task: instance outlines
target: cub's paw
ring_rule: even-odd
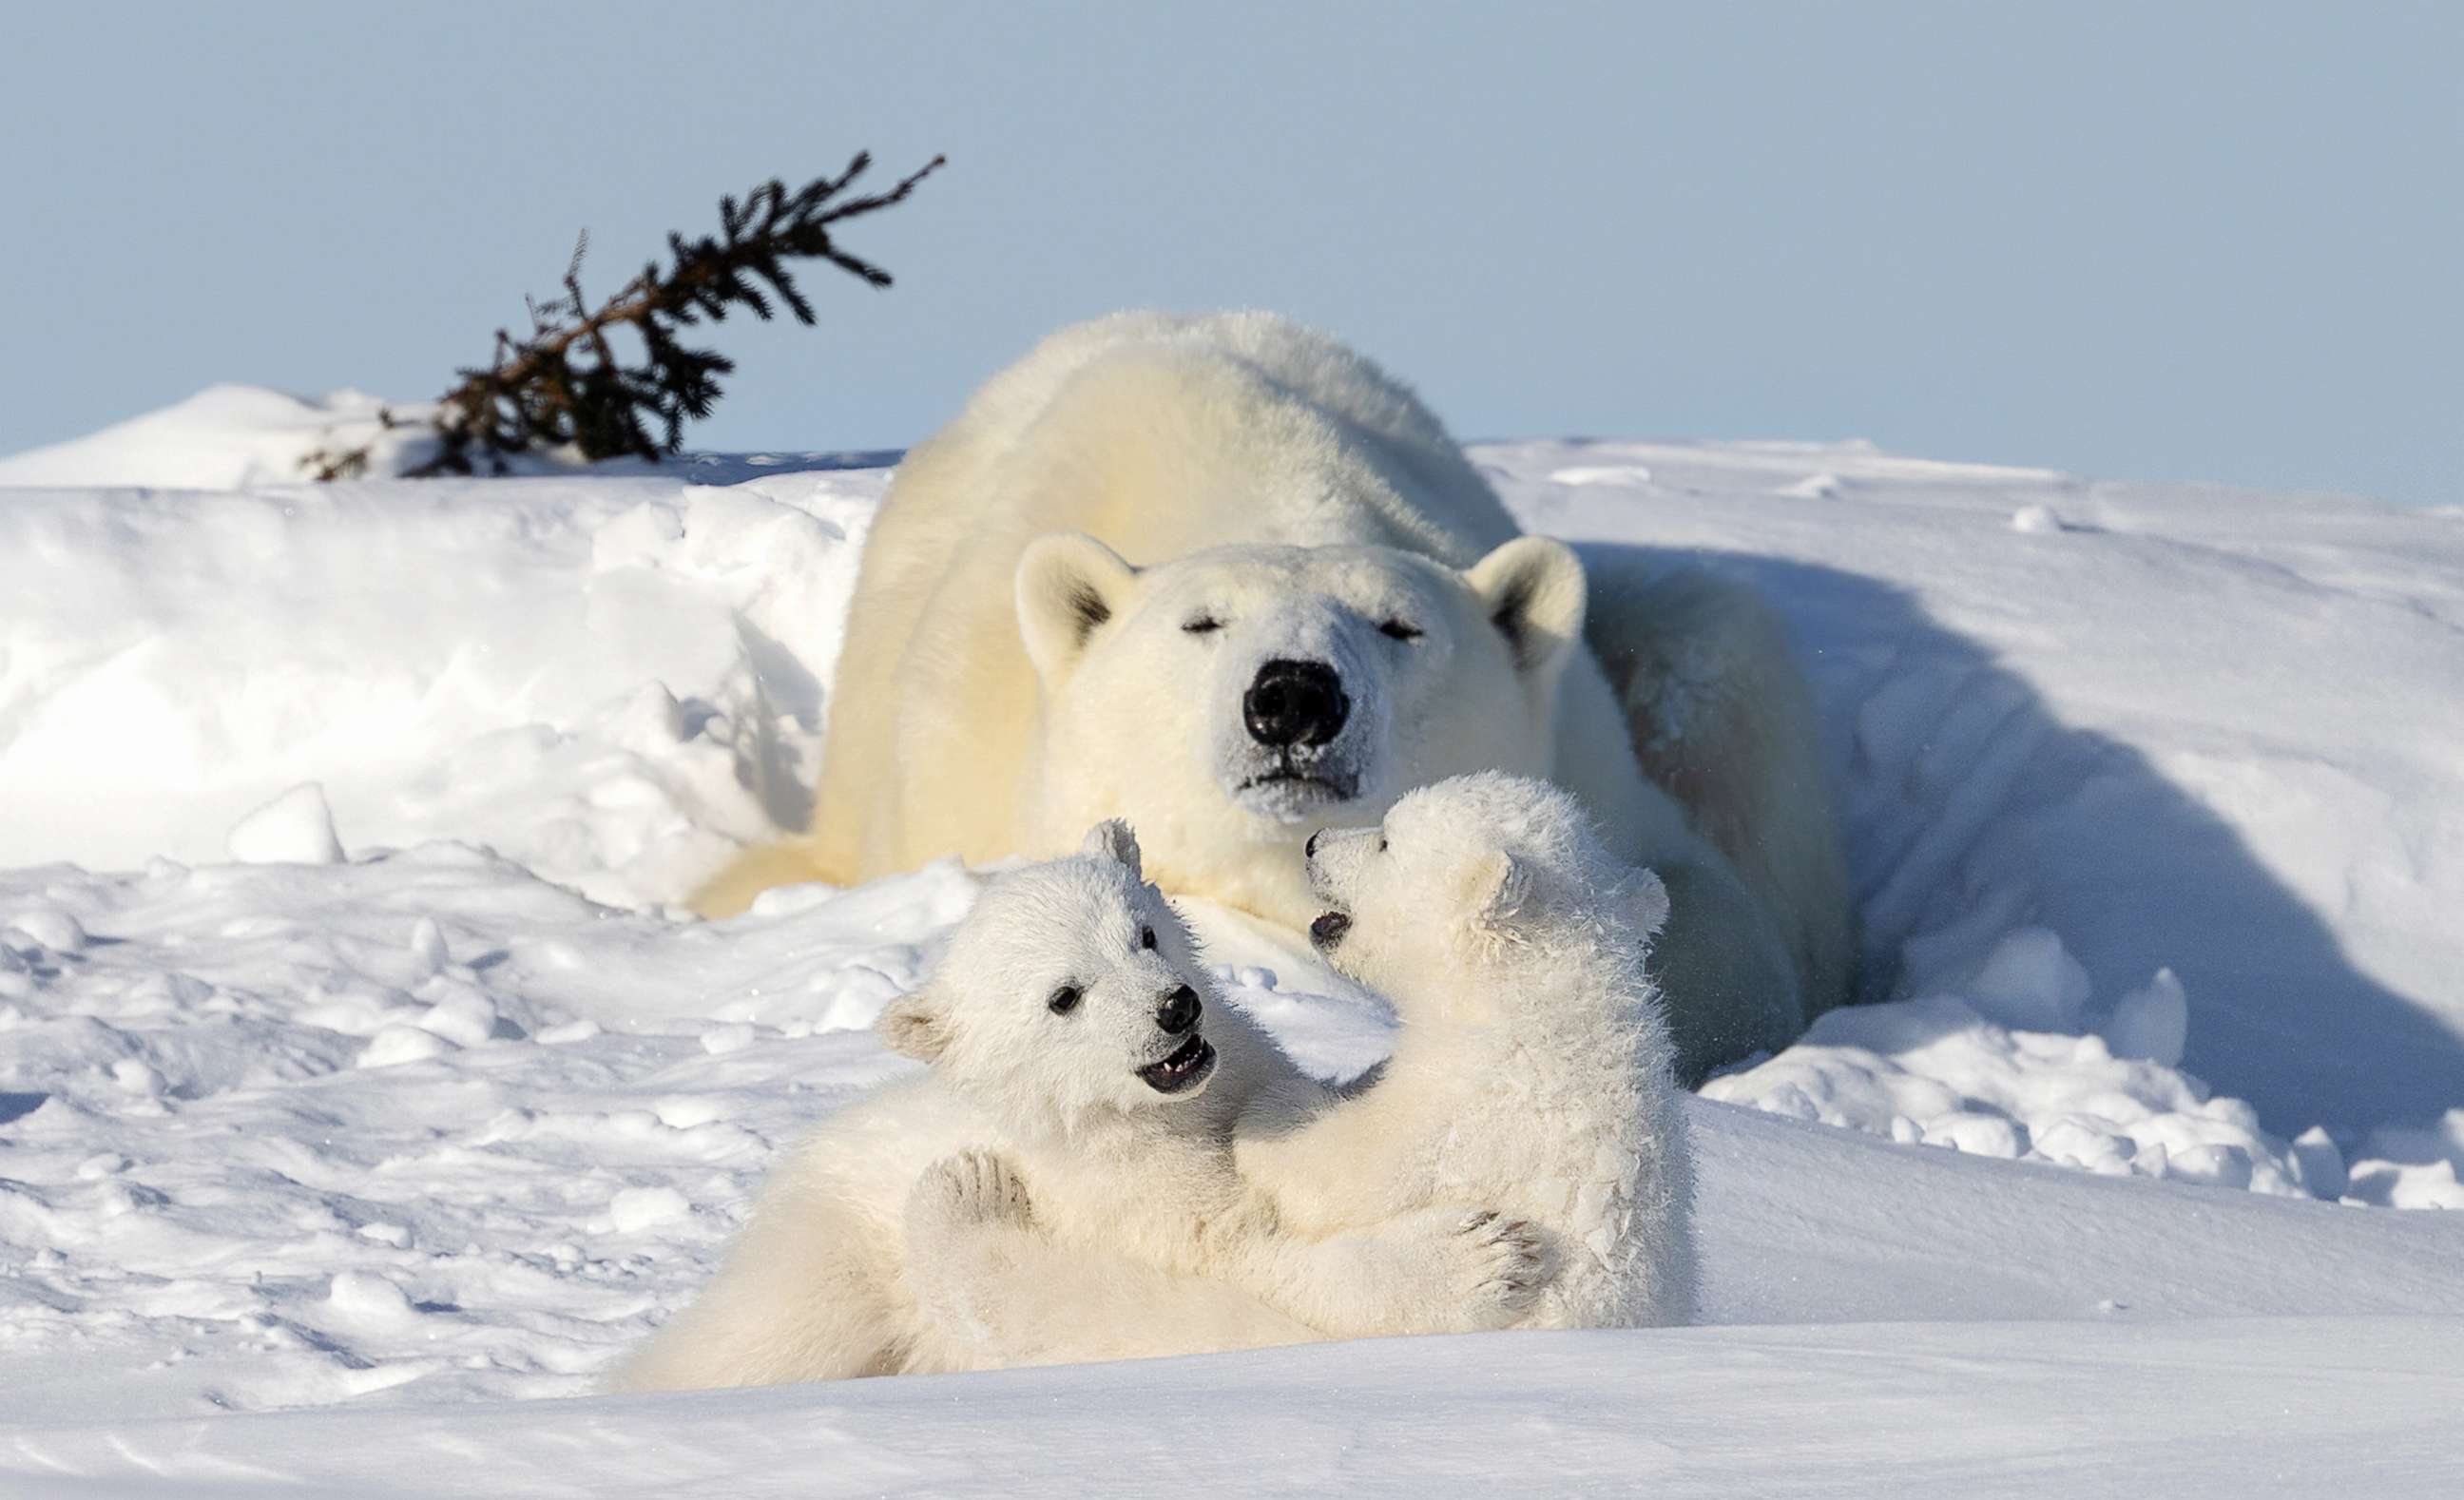
[[[1476,1330],[1504,1328],[1527,1314],[1557,1275],[1557,1262],[1546,1233],[1527,1220],[1509,1218],[1492,1210],[1454,1213],[1451,1246],[1458,1299],[1466,1327]]]
[[[911,1223],[953,1229],[1003,1226],[1023,1227],[1032,1223],[1031,1203],[1022,1180],[1001,1155],[984,1151],[967,1151],[943,1158],[927,1169],[911,1193],[908,1208]]]

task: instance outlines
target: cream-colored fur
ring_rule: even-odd
[[[1320,1233],[1376,1222],[1423,1204],[1471,1196],[1540,1225],[1558,1246],[1557,1274],[1524,1325],[1557,1328],[1675,1325],[1692,1318],[1696,1267],[1690,1224],[1691,1167],[1670,1039],[1643,960],[1669,904],[1659,880],[1611,858],[1570,796],[1540,782],[1487,774],[1449,781],[1404,796],[1377,828],[1322,835],[1309,856],[1313,880],[1330,908],[1312,933],[1337,968],[1390,998],[1402,1024],[1396,1049],[1372,1087],[1293,1124],[1244,1119],[1236,1151],[1243,1177],[1272,1192],[1287,1223]]]
[[[1635,748],[1649,781],[1670,792],[1772,913],[1797,967],[1810,1017],[1848,999],[1858,959],[1849,877],[1821,751],[1819,721],[1809,685],[1791,657],[1779,621],[1762,598],[1739,583],[1699,569],[1680,568],[1657,575],[1595,570],[1586,635],[1622,707]],[[1680,1034],[1680,1054],[1700,1051]],[[1671,1015],[1681,1027],[1694,1017]]]
[[[1480,768],[1549,776],[1577,794],[1619,857],[1660,870],[1676,910],[1656,949],[1686,1073],[1794,1038],[1811,1014],[1841,999],[1850,952],[1848,896],[1803,688],[1765,613],[1731,585],[1701,585],[1722,609],[1665,609],[1666,589],[1590,621],[1582,567],[1561,544],[1519,535],[1494,493],[1411,392],[1343,345],[1265,314],[1177,318],[1139,312],[1064,329],[992,382],[902,464],[868,541],[835,687],[810,836],[753,854],[695,903],[723,915],[796,873],[850,884],[954,852],[971,861],[1057,852],[1092,820],[1121,814],[1138,827],[1158,881],[1297,930],[1312,914],[1299,846],[1318,826],[1364,827],[1411,787]],[[1322,662],[1340,674],[1350,717],[1322,756],[1328,783],[1258,783],[1265,761],[1243,727],[1247,690],[1269,660]],[[1710,684],[1725,710],[1672,723],[1662,670],[1708,660],[1745,687]],[[1692,802],[1683,807],[1646,777],[1637,741],[1658,745],[1648,762]],[[1595,650],[1622,667],[1614,689]]]
[[[1543,1231],[1551,1250],[1551,1282],[1515,1326],[1560,1328],[1659,1326],[1691,1321],[1695,1296],[1690,1160],[1669,1038],[1644,961],[1649,938],[1668,912],[1660,881],[1609,856],[1568,794],[1538,782],[1482,773],[1407,794],[1376,828],[1321,835],[1309,859],[1322,900],[1340,915],[1314,923],[1314,935],[1338,967],[1391,998],[1403,1026],[1394,1053],[1367,1084],[1342,1096],[1266,1089],[1256,1093],[1233,1125],[1236,1163],[1247,1188],[1271,1196],[1280,1224],[1308,1234],[1357,1231],[1460,1200],[1493,1202]],[[928,1314],[984,1365],[1099,1356],[1118,1327],[1193,1330],[1171,1353],[1211,1348],[1210,1304],[1184,1284],[1087,1279],[1082,1257],[1036,1231],[1029,1194],[989,1158],[970,1155],[928,1173],[911,1232],[910,1262],[933,1281]]]
[[[1232,1166],[1231,1121],[1270,1095],[1287,1112],[1317,1092],[1262,1033],[1215,994],[1183,926],[1136,869],[1136,846],[1115,823],[1098,829],[1087,853],[999,876],[957,933],[927,987],[889,1007],[879,1026],[891,1047],[932,1063],[928,1077],[889,1088],[840,1112],[773,1174],[743,1234],[712,1284],[618,1375],[617,1389],[641,1390],[766,1383],[1266,1345],[1327,1336],[1500,1327],[1524,1313],[1545,1279],[1545,1249],[1526,1224],[1460,1205],[1420,1204],[1381,1224],[1307,1237],[1290,1234]],[[1005,1248],[1028,1233],[1059,1253],[1029,1275],[1003,1275]],[[999,1281],[1006,1294],[985,1301],[969,1289]],[[1004,1223],[1023,1232],[1006,1239],[979,1230]],[[1140,1071],[1170,1067],[1169,1090]]]

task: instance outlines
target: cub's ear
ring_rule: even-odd
[[[1091,828],[1082,846],[1082,854],[1110,858],[1126,867],[1133,879],[1143,879],[1140,849],[1133,829],[1125,820],[1115,818],[1100,823]]]
[[[1057,533],[1032,540],[1022,554],[1014,579],[1015,603],[1022,638],[1037,673],[1048,682],[1057,680],[1072,669],[1093,632],[1120,613],[1136,579],[1136,570],[1103,543],[1081,533]]]
[[[1493,935],[1501,935],[1530,899],[1533,882],[1531,867],[1525,860],[1503,850],[1492,852],[1476,865],[1470,876],[1467,904],[1477,924]]]
[[[933,1063],[946,1050],[949,1039],[946,1023],[929,990],[918,990],[900,997],[883,1011],[875,1023],[876,1032],[892,1051],[920,1062]]]
[[[1554,539],[1529,535],[1505,543],[1485,556],[1463,575],[1493,626],[1503,634],[1518,671],[1528,678],[1551,682],[1579,637],[1585,619],[1587,593],[1582,564],[1570,547]]]
[[[1670,898],[1664,884],[1657,872],[1648,869],[1640,869],[1630,888],[1631,916],[1645,938],[1657,937],[1667,921],[1671,909]]]

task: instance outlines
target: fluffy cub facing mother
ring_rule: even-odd
[[[1294,1224],[1322,1232],[1375,1221],[1410,1204],[1464,1193],[1546,1228],[1560,1249],[1558,1274],[1526,1322],[1558,1328],[1664,1325],[1691,1320],[1694,1290],[1690,1164],[1667,1025],[1645,966],[1648,941],[1668,916],[1668,895],[1656,874],[1613,861],[1573,797],[1545,783],[1490,773],[1452,780],[1403,797],[1376,828],[1318,834],[1306,851],[1312,883],[1329,910],[1312,924],[1312,938],[1336,968],[1393,1000],[1402,1027],[1380,1082],[1359,1097],[1284,1130],[1260,1120],[1237,1147],[1243,1174],[1276,1183],[1278,1204]]]
[[[1380,828],[1318,840],[1310,871],[1334,911],[1317,931],[1338,964],[1395,997],[1404,1030],[1393,1059],[1361,1086],[1331,1092],[1307,1077],[1243,1015],[1212,998],[1183,929],[1139,874],[1136,847],[1119,824],[1099,827],[1085,855],[1001,877],[961,928],[930,986],[884,1013],[883,1035],[934,1073],[835,1117],[775,1176],[726,1268],[619,1379],[634,1390],[1220,1350],[1318,1338],[1518,1326],[1626,1326],[1686,1321],[1693,1308],[1689,1168],[1667,1031],[1641,962],[1666,901],[1655,877],[1612,863],[1571,799],[1538,783],[1484,775],[1406,797]]]

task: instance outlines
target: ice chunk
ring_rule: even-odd
[[[680,1097],[661,1100],[653,1105],[653,1112],[661,1123],[674,1130],[689,1130],[720,1118],[728,1112],[724,1101],[715,1097]]]
[[[453,1049],[452,1044],[434,1032],[410,1026],[393,1025],[380,1030],[359,1056],[358,1067],[378,1068],[436,1058]]]
[[[2452,1161],[2442,1159],[2425,1166],[2405,1168],[2399,1172],[2387,1198],[2388,1204],[2396,1208],[2464,1210],[2464,1186]]]
[[[418,1316],[408,1297],[393,1283],[382,1275],[362,1271],[342,1271],[332,1277],[326,1303],[336,1322],[351,1329],[382,1329],[397,1327]]]
[[[2017,929],[2002,938],[1962,991],[1971,1007],[1988,1019],[2012,1029],[2047,1032],[2078,1032],[2092,988],[2086,971],[2070,956],[2057,935],[2039,926]]]
[[[2204,1144],[2170,1153],[2167,1175],[2174,1179],[2239,1189],[2247,1189],[2252,1182],[2253,1163],[2250,1154],[2240,1146],[2225,1144]]]
[[[111,1064],[110,1072],[115,1082],[126,1092],[147,1097],[161,1097],[165,1091],[165,1081],[160,1070],[139,1058],[122,1058]]]
[[[1948,1146],[1965,1154],[2014,1159],[2028,1152],[2028,1141],[2024,1129],[2008,1118],[1970,1112],[1960,1112],[1926,1122],[1924,1127],[1925,1144]]]
[[[417,1027],[463,1047],[478,1047],[492,1039],[500,1016],[494,1003],[483,992],[466,987],[458,987],[434,1004],[413,1023]]]
[[[713,1055],[724,1055],[747,1048],[755,1043],[757,1032],[751,1025],[742,1023],[731,1023],[713,1026],[703,1032],[700,1041],[705,1051]]]
[[[2143,1059],[2168,1068],[2180,1067],[2186,1047],[2189,1019],[2186,991],[2170,968],[2159,968],[2145,985],[2123,997],[2101,1033],[2116,1057]]]
[[[2316,1196],[2332,1202],[2341,1199],[2348,1187],[2348,1174],[2343,1155],[2322,1127],[2314,1126],[2294,1139],[2290,1148],[2299,1170],[2302,1185]]]
[[[46,949],[57,953],[75,953],[86,948],[89,937],[77,920],[67,913],[52,907],[39,907],[18,912],[0,921],[0,928],[13,929]]]
[[[609,1202],[609,1218],[618,1233],[632,1233],[685,1218],[690,1214],[690,1203],[679,1191],[666,1187],[632,1187],[619,1190]]]
[[[243,817],[230,831],[226,845],[231,857],[238,863],[328,865],[341,863],[344,855],[321,784],[311,781],[295,786]]]
[[[450,960],[450,951],[440,926],[432,916],[423,915],[415,922],[409,940],[409,949],[427,975],[432,975],[443,969]]]

